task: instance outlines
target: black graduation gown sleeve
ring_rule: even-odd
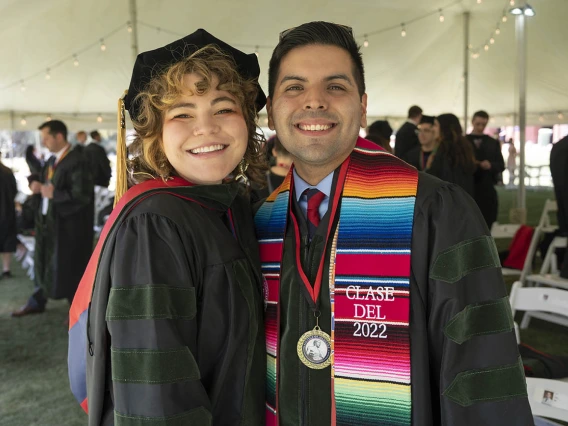
[[[457,186],[420,173],[413,232],[411,271],[411,342],[413,425],[427,426],[444,425],[477,426],[517,426],[532,425],[533,421],[526,393],[523,369],[520,363],[509,304],[494,243],[474,200]]]
[[[110,352],[112,376],[112,386],[116,424],[130,424],[127,420],[144,418],[155,420],[160,419],[162,425],[187,424],[198,426],[211,425],[211,403],[201,380],[200,372],[196,361],[198,340],[196,292],[195,284],[201,271],[191,267],[197,263],[191,256],[197,255],[187,243],[183,230],[168,218],[157,214],[143,213],[125,220],[117,234],[111,273],[113,280],[106,315],[107,323],[111,338]]]

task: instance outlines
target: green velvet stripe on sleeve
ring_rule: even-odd
[[[470,273],[484,269],[493,268],[500,268],[500,263],[497,250],[492,236],[482,236],[461,242],[439,253],[430,271],[430,278],[439,280],[450,283],[454,283]]]
[[[156,285],[152,286],[111,288],[106,316],[107,321],[134,319],[193,319],[196,314],[196,304],[195,291],[194,287],[184,288],[171,287],[163,285]]]
[[[462,311],[457,314],[449,321],[444,330],[445,335],[457,344],[461,344],[474,336],[500,333],[507,332],[513,329],[513,319],[508,296],[500,299],[466,306]]]
[[[178,349],[168,350],[142,350],[120,349],[111,348],[112,380],[117,382],[128,383],[159,384],[201,379],[198,366],[188,347],[183,347]]]
[[[522,362],[520,356],[517,363],[479,370],[464,371],[458,374],[448,388],[444,391],[443,395],[458,404],[465,407],[470,406],[476,403],[502,401],[520,397],[527,396],[526,384]]]
[[[115,411],[114,416],[114,422],[115,426],[185,426],[189,425],[196,426],[212,426],[212,416],[206,409],[202,407],[197,408],[182,414],[168,417],[141,417],[124,415]]]

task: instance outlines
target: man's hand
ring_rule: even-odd
[[[54,188],[53,184],[49,183],[51,184],[43,185],[41,187],[41,192],[42,196],[48,199],[52,199],[53,197]]]
[[[491,164],[488,160],[484,160],[480,162],[479,165],[483,170],[490,170],[491,168]]]
[[[40,194],[42,185],[39,181],[32,181],[32,182],[29,187],[33,194]]]

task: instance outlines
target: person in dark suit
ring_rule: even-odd
[[[109,159],[108,158],[105,149],[100,144],[102,140],[101,136],[97,130],[90,132],[90,135],[93,141],[84,147],[84,154],[89,162],[93,176],[93,182],[95,186],[99,186],[107,188],[109,185],[112,172]]]
[[[555,144],[552,149],[550,155],[550,168],[558,207],[557,216],[560,235],[564,236],[568,235],[568,135]],[[563,264],[560,273],[561,278],[568,278],[568,257],[565,255]]]
[[[505,167],[504,160],[501,151],[501,145],[497,140],[483,133],[489,121],[489,116],[487,112],[481,110],[474,113],[472,120],[473,132],[467,135],[467,139],[471,142],[475,156],[477,168],[474,177],[474,198],[483,215],[490,230],[493,222],[497,221],[498,205],[498,196],[496,191],[494,185],[498,183],[499,175],[504,171]]]
[[[418,106],[411,106],[408,112],[408,119],[399,129],[396,134],[394,152],[397,157],[404,159],[405,154],[413,148],[419,145],[418,137],[416,133],[417,127],[421,119],[423,110]]]
[[[428,160],[432,153],[436,150],[438,143],[435,132],[433,128],[435,119],[433,116],[422,115],[421,121],[417,131],[419,142],[419,146],[413,148],[407,152],[403,160],[415,167],[420,171],[425,171],[427,168]]]

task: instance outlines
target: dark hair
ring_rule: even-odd
[[[48,128],[51,135],[54,136],[59,133],[62,134],[63,138],[67,140],[68,131],[66,126],[62,121],[58,120],[51,120],[45,122],[38,127],[38,130],[43,130],[44,128]]]
[[[438,151],[444,152],[448,159],[449,163],[453,166],[458,166],[463,168],[464,170],[473,172],[475,169],[475,163],[473,150],[470,143],[463,134],[463,130],[458,118],[453,114],[443,114],[436,117],[440,127],[440,143]]]
[[[414,105],[410,107],[408,111],[408,118],[415,118],[421,115],[423,111],[419,106]]]
[[[361,98],[365,92],[364,69],[360,48],[351,34],[346,28],[336,24],[320,21],[316,21],[301,25],[291,30],[283,36],[274,50],[269,65],[269,97],[273,96],[276,83],[279,73],[280,64],[283,58],[293,49],[309,45],[327,45],[340,47],[348,52],[353,62],[353,73]]]
[[[387,120],[377,120],[370,125],[367,130],[368,135],[374,134],[378,134],[384,139],[389,140],[393,132],[392,128]],[[371,140],[367,137],[366,139]]]
[[[41,181],[40,177],[38,173],[32,173],[27,177],[28,183],[28,185],[32,185],[30,184],[34,181],[42,182]]]
[[[91,138],[95,139],[96,137],[100,137],[99,131],[95,130],[91,132],[90,133]]]
[[[381,134],[377,133],[370,133],[365,136],[365,139],[375,143],[390,153],[393,153],[392,147],[390,145],[390,140],[385,138]]]
[[[489,120],[489,115],[486,111],[482,110],[480,110],[475,112],[472,118],[472,120],[476,118],[477,117],[484,119]]]

